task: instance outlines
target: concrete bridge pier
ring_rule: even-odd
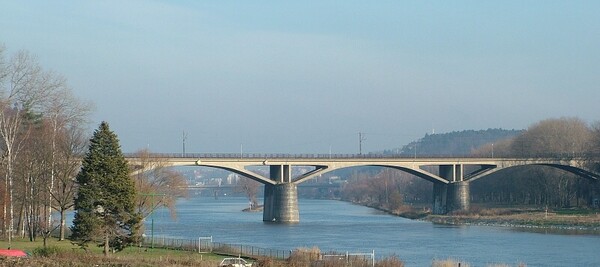
[[[464,180],[463,171],[463,164],[456,164],[454,165],[440,165],[439,170],[439,176],[449,181],[449,184],[439,183],[434,183],[433,188],[433,206],[432,210],[433,214],[445,214],[454,211],[467,211],[470,207],[470,189],[469,182]]]
[[[447,199],[448,185],[440,182],[434,182],[433,187],[433,202],[432,213],[437,215],[446,214],[447,212]]]
[[[470,186],[468,181],[462,181],[460,182],[455,182],[448,185],[448,207],[447,205],[448,212],[455,211],[468,211],[470,208]]]
[[[291,182],[291,169],[290,165],[270,165],[270,176],[271,180],[276,181],[276,185],[267,184],[265,185],[264,198],[263,221],[267,222],[284,223],[299,223],[299,214],[297,192],[297,185]]]

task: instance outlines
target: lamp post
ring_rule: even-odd
[[[151,207],[150,211],[149,216],[151,216],[151,248],[154,248],[154,219],[153,212],[155,208],[154,199],[155,196],[164,196],[167,194],[161,193],[143,193],[139,195],[146,196],[150,196],[151,198]]]
[[[417,156],[417,143],[415,143],[414,146],[414,157],[416,160]]]

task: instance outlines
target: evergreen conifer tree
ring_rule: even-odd
[[[71,239],[85,249],[90,241],[104,247],[104,254],[108,256],[109,250],[119,251],[137,240],[140,217],[135,210],[134,202],[136,193],[134,183],[130,177],[127,163],[122,153],[117,136],[109,128],[108,123],[103,121],[90,140],[89,149],[82,161],[82,167],[76,178],[76,182],[79,186],[78,193],[75,199],[75,214],[73,222]]]

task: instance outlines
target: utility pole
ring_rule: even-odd
[[[149,215],[147,215],[151,217],[151,248],[154,248],[154,217],[153,212],[154,214],[155,204],[154,197],[157,196],[161,196],[163,197],[167,195],[163,193],[143,193],[139,195],[146,196],[150,196],[151,198],[151,204]]]
[[[359,133],[359,155],[362,155],[362,141],[364,141],[367,139],[364,137],[364,133],[360,132]]]
[[[182,136],[182,157],[185,157],[186,153],[186,148],[185,144],[187,137],[186,133],[184,132],[186,131],[183,131]]]

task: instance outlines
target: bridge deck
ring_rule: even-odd
[[[298,177],[292,181],[286,181],[298,184],[317,175],[343,168],[363,166],[374,166],[389,167],[399,169],[433,182],[446,183],[458,182],[466,179],[474,180],[502,169],[516,166],[529,165],[543,165],[555,167],[596,180],[600,175],[582,169],[586,159],[570,157],[505,158],[479,157],[454,157],[446,156],[424,157],[399,157],[395,155],[314,154],[208,154],[150,154],[149,157],[166,163],[171,166],[205,166],[225,169],[251,178],[266,184],[277,184],[285,181],[275,181],[270,177],[266,177],[248,170],[247,167],[254,166],[311,166],[315,169]],[[423,169],[427,166],[446,166],[454,169],[451,179],[446,179]],[[469,165],[481,166],[479,170],[469,173],[464,173],[463,166]],[[126,155],[133,165],[142,161],[134,155]],[[286,177],[291,175],[286,173]]]

